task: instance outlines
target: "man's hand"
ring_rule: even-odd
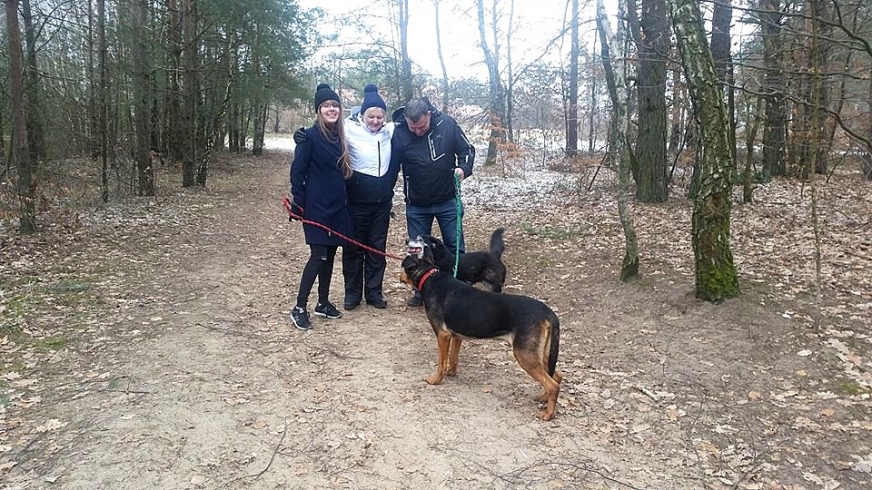
[[[301,127],[294,132],[293,137],[295,144],[300,144],[305,142],[308,140],[308,136],[305,131],[305,128]]]
[[[457,166],[454,170],[455,175],[457,176],[459,181],[460,181],[464,180],[465,176],[463,169]]]

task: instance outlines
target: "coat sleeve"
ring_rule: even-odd
[[[305,209],[306,201],[306,178],[308,174],[308,168],[312,151],[312,144],[311,139],[301,143],[296,146],[293,159],[290,170],[290,186],[292,198],[292,202]]]
[[[475,154],[475,148],[469,141],[461,127],[455,121],[454,126],[454,133],[453,137],[456,150],[456,165],[462,169],[464,173],[464,178],[467,178],[471,176],[473,172],[473,166]]]
[[[392,147],[391,150],[391,158],[390,158],[388,171],[385,176],[386,178],[390,179],[390,186],[392,189],[395,187],[401,167],[399,153],[396,148],[393,144],[393,136],[391,142]]]

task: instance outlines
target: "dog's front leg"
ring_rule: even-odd
[[[444,377],[446,369],[446,363],[448,359],[451,341],[453,336],[445,329],[437,331],[438,358],[437,365],[437,371],[426,379],[426,382],[432,385],[437,385],[441,383]]]

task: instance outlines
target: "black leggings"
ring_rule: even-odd
[[[338,247],[337,245],[330,246],[324,245],[310,244],[311,254],[305,267],[302,274],[296,306],[301,308],[306,309],[309,296],[315,281],[317,277],[319,283],[318,288],[318,303],[325,304],[329,301],[329,292],[331,283],[334,260]]]

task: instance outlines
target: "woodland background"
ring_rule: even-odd
[[[734,186],[742,185],[742,202],[751,203],[758,185],[776,178],[797,178],[810,183],[819,289],[821,267],[816,183],[841,168],[858,170],[856,179],[872,180],[872,86],[869,6],[862,2],[778,1],[700,3],[684,0],[630,0],[620,3],[614,29],[599,0],[595,18],[582,17],[592,6],[575,0],[563,3],[565,23],[550,27],[554,34],[535,63],[512,64],[514,3],[510,1],[416,4],[404,0],[378,2],[357,17],[329,18],[324,11],[272,0],[234,2],[185,0],[112,2],[7,1],[6,5],[5,84],[0,144],[4,153],[2,215],[8,231],[17,217],[17,232],[28,235],[53,222],[49,211],[156,193],[155,165],[180,166],[182,188],[205,186],[215,151],[263,153],[266,132],[280,133],[308,121],[311,85],[328,80],[352,107],[364,83],[377,82],[393,108],[416,95],[427,95],[442,110],[456,115],[482,146],[480,165],[502,164],[508,169],[531,157],[571,169],[583,157],[618,172],[618,206],[626,242],[621,277],[624,281],[638,274],[639,251],[628,201],[631,193],[638,203],[665,203],[676,171],[692,175],[685,190],[693,205],[691,236],[695,258],[697,297],[715,302],[740,294],[730,243],[730,218]],[[443,56],[440,24],[445,16],[475,18],[486,79],[449,77]],[[408,55],[410,8],[431,7],[442,74],[425,73]],[[322,36],[323,26],[362,26],[372,43],[345,45],[338,36]],[[390,21],[389,33],[366,29],[366,20],[375,9]]]
[[[665,202],[676,170],[686,165],[693,176],[687,191],[695,206],[691,234],[697,259],[697,296],[714,301],[739,294],[729,241],[732,187],[742,184],[744,202],[752,201],[755,184],[783,176],[816,182],[841,166],[860,169],[864,179],[872,179],[872,45],[870,41],[870,7],[863,2],[758,0],[752,2],[620,1],[617,19],[608,19],[601,1],[595,6],[575,0],[548,5],[564,11],[564,23],[540,28],[552,36],[535,63],[513,64],[515,5],[513,1],[437,2],[379,1],[352,17],[330,17],[321,9],[303,9],[295,1],[93,0],[87,2],[6,0],[6,32],[0,148],[5,156],[3,215],[7,224],[16,218],[20,234],[38,230],[41,213],[71,200],[76,182],[97,182],[100,201],[156,194],[155,164],[181,166],[181,187],[206,186],[214,151],[262,153],[266,131],[280,132],[308,121],[311,86],[326,80],[353,106],[364,83],[378,83],[392,108],[417,95],[427,95],[441,110],[454,114],[487,149],[480,157],[482,166],[524,158],[600,158],[602,165],[628,171],[619,190],[626,245],[622,278],[634,277],[638,268],[638,250],[627,202],[630,191],[641,204]],[[445,70],[440,25],[458,17],[476,19],[485,80],[453,76]],[[411,9],[435,22],[434,56],[439,57],[442,74],[426,73],[407,55]],[[355,26],[372,41],[364,46],[324,34],[324,25]],[[367,27],[374,12],[390,21],[387,33]],[[324,46],[332,47],[327,56],[312,57]]]
[[[202,487],[207,477],[230,482],[305,476],[255,472],[268,464],[262,458],[239,462],[238,453],[311,458],[307,471],[340,465],[341,478],[358,468],[357,452],[350,460],[332,458],[334,448],[365,440],[360,451],[397,441],[396,454],[456,454],[393,424],[421,408],[420,427],[444,416],[444,427],[455,421],[440,407],[476,413],[458,439],[472,449],[459,460],[482,448],[481,441],[509,441],[528,451],[598,436],[590,455],[633,449],[596,467],[657,469],[649,488],[866,488],[872,471],[868,329],[872,308],[872,5],[865,1],[620,1],[617,18],[596,13],[598,5],[569,0],[540,3],[565,13],[565,22],[540,27],[548,39],[535,61],[515,62],[515,0],[465,1],[374,0],[370,8],[338,18],[289,0],[6,0],[0,49],[0,475],[53,484],[61,475],[83,487],[99,472],[105,482],[117,482],[118,470],[103,463],[114,458],[133,458],[126,483],[165,488],[152,468],[177,468],[166,478]],[[562,426],[530,426],[516,408],[528,403],[501,351],[475,347],[483,379],[495,380],[496,389],[455,385],[481,403],[457,404],[452,391],[439,392],[443,403],[414,381],[433,334],[420,330],[420,318],[398,307],[409,291],[392,289],[386,318],[355,311],[363,328],[316,331],[302,342],[288,342],[287,305],[294,273],[280,274],[305,247],[268,203],[278,203],[285,184],[288,155],[271,151],[282,134],[312,122],[311,98],[316,83],[328,81],[352,107],[366,83],[378,83],[391,109],[424,94],[440,109],[458,118],[478,148],[477,176],[464,187],[471,238],[481,239],[509,221],[512,240],[507,257],[515,289],[544,299],[560,312],[568,342],[562,347],[561,366],[568,375],[561,398]],[[437,27],[464,18],[478,27],[468,38],[468,49],[481,51],[476,71],[424,71],[420,60],[409,58],[410,15],[427,15]],[[291,446],[279,421],[301,398],[311,401],[301,412],[337,429],[318,450]],[[347,363],[363,364],[360,372],[399,377],[389,425],[377,426],[385,408],[368,379],[347,376]],[[398,483],[413,477],[412,489],[448,483],[412,464],[413,472],[398,471],[391,457],[373,475],[389,473]],[[235,449],[224,454],[189,454],[194,446],[173,438],[190,428],[175,425],[191,418],[206,441],[196,447]],[[375,429],[375,436],[347,438],[347,397],[367,401],[367,411],[351,414],[354,425]],[[560,469],[574,485],[592,474],[582,467],[532,463],[545,479]],[[371,343],[402,354],[397,368],[348,347]],[[349,43],[338,34],[349,25],[370,41]],[[196,366],[220,367],[209,387]],[[64,462],[92,451],[85,464],[64,469]],[[492,422],[506,416],[504,400],[512,399],[505,431]],[[208,423],[219,413],[230,422],[217,431]],[[646,459],[676,451],[679,462]],[[136,381],[155,382],[161,390],[137,389]],[[252,439],[239,453],[234,446],[245,432]],[[442,59],[442,40],[433,39],[433,56]],[[312,441],[323,440],[324,427],[312,426]],[[170,410],[196,398],[192,412]],[[393,346],[413,331],[421,340]],[[287,280],[277,298],[275,284],[263,278]],[[502,455],[509,477],[515,455]],[[319,368],[333,373],[310,385]],[[579,451],[560,447],[561,462]],[[245,362],[264,358],[261,372]],[[561,183],[539,185],[542,174]],[[449,466],[459,477],[471,468]],[[402,225],[391,228],[401,243]]]

